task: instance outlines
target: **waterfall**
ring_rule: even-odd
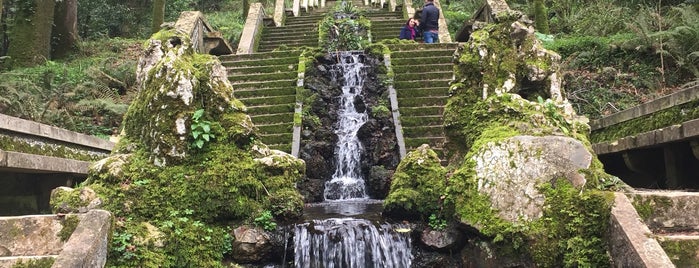
[[[358,129],[369,119],[366,111],[358,112],[355,106],[355,99],[361,96],[365,78],[363,56],[352,52],[342,52],[337,54],[340,61],[334,67],[334,74],[342,76],[344,82],[338,115],[338,120],[335,132],[338,136],[338,142],[335,149],[336,169],[331,180],[325,183],[324,198],[328,200],[338,200],[360,198],[366,198],[365,183],[359,169],[363,148],[357,136]]]
[[[295,267],[302,268],[367,268],[371,267],[392,268],[409,268],[412,260],[410,234],[406,226],[398,224],[394,225],[386,224],[376,226],[367,220],[346,218],[340,219],[315,220],[309,223],[295,225]]]

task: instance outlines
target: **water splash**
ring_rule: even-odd
[[[327,200],[366,199],[365,183],[360,171],[360,164],[363,147],[357,136],[357,132],[362,125],[367,122],[368,116],[366,111],[358,112],[355,106],[355,99],[361,96],[366,75],[364,71],[363,55],[350,52],[339,52],[338,57],[341,61],[335,65],[333,74],[341,74],[344,82],[342,89],[343,93],[340,100],[340,107],[338,111],[338,120],[335,132],[338,136],[338,142],[335,150],[336,168],[331,180],[325,183],[324,198]]]
[[[367,268],[371,267],[382,268],[409,268],[412,260],[410,235],[408,227],[401,224],[383,224],[377,227],[368,220],[345,218],[343,219],[336,219],[318,220],[308,223],[296,225],[295,230],[295,265],[299,268]]]

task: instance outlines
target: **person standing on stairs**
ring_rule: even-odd
[[[434,4],[434,0],[425,0],[425,4],[422,10],[421,16],[422,20],[420,24],[422,25],[423,34],[423,38],[426,43],[434,43],[438,42],[439,38],[438,32],[439,28],[438,22],[439,18],[440,11]]]
[[[418,19],[410,18],[401,30],[399,37],[399,39],[415,40],[416,37],[419,36],[419,23]]]

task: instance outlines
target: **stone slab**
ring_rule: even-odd
[[[685,231],[690,230],[699,231],[699,192],[663,191],[638,191],[636,192],[628,193],[629,198],[636,204],[643,204],[650,208],[650,214],[644,220],[647,226],[653,230],[660,231],[658,230],[675,231],[680,230]]]
[[[85,214],[68,241],[64,245],[63,250],[54,263],[52,268],[94,267],[104,267],[106,261],[108,250],[108,241],[111,230],[112,215],[108,211],[102,210],[91,210]]]
[[[9,151],[0,150],[0,170],[21,171],[35,173],[57,172],[66,173],[82,174],[86,175],[88,173],[90,162],[63,158],[22,153]]]

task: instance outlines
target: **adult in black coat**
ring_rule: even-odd
[[[434,4],[434,0],[425,0],[425,4],[422,10],[421,17],[422,18],[421,22],[423,33],[423,38],[426,43],[434,43],[438,42],[439,38],[439,23],[438,25],[440,11]]]

